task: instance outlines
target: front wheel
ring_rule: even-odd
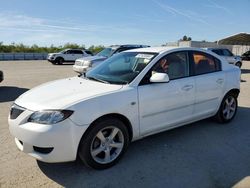
[[[57,57],[55,61],[58,65],[62,65],[64,61],[64,59],[60,57],[58,59]]]
[[[235,116],[237,111],[238,104],[237,99],[237,97],[231,93],[230,93],[226,95],[222,101],[220,108],[217,113],[215,117],[218,122],[223,123],[227,123],[231,121]]]
[[[114,165],[121,158],[129,144],[129,136],[128,131],[124,123],[117,119],[110,118],[108,119],[104,119],[95,123],[87,133],[82,139],[80,143],[78,152],[81,160],[88,166],[97,169],[105,169],[110,167]]]

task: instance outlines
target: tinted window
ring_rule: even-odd
[[[177,53],[172,53],[164,57],[158,61],[155,65],[152,70],[152,74],[156,73],[154,72],[167,73],[170,79],[171,80],[179,78],[181,78],[189,76],[189,68],[188,53],[186,52],[175,52]]]
[[[200,52],[194,52],[192,53],[194,64],[194,72],[196,75],[218,71],[220,70],[220,61],[214,57],[208,54],[207,54]]]
[[[114,54],[117,53],[127,50],[131,49],[129,48],[123,47],[125,48],[118,48],[114,53]]]
[[[250,51],[248,51],[244,53],[243,52],[242,56],[250,55]]]
[[[115,49],[110,48],[106,48],[104,49],[96,55],[99,56],[109,57],[113,54],[114,50]]]
[[[75,54],[82,54],[84,53],[80,50],[72,50],[72,53]]]
[[[212,52],[217,53],[215,54],[223,56],[224,55],[222,50],[220,49],[213,49]]]
[[[93,55],[91,51],[85,50],[86,53],[90,55]]]
[[[227,49],[223,49],[223,52],[224,56],[233,56],[232,52]]]
[[[65,51],[65,54],[72,54],[74,52],[72,50],[69,50]]]

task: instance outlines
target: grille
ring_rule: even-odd
[[[21,107],[14,104],[11,108],[10,113],[10,119],[16,119],[19,115],[25,111],[25,109]]]
[[[81,61],[77,61],[76,60],[75,65],[77,65],[81,66],[82,64],[82,62]]]

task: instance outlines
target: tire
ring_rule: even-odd
[[[242,64],[241,62],[237,62],[235,65],[240,68],[241,68]]]
[[[60,57],[56,58],[55,62],[59,65],[62,65],[64,61],[64,59]]]
[[[233,120],[237,112],[238,105],[237,98],[233,93],[228,93],[223,99],[219,109],[216,115],[215,114],[215,119],[220,123],[228,123]]]
[[[112,118],[105,118],[95,122],[87,132],[82,138],[80,142],[78,150],[78,154],[80,158],[86,166],[96,169],[105,169],[110,167],[116,164],[122,156],[126,150],[130,142],[129,138],[129,134],[127,129],[123,122],[118,119]]]

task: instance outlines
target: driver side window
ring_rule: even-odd
[[[152,74],[157,73],[155,72],[162,73],[167,73],[169,77],[170,80],[181,78],[189,76],[189,69],[188,52],[176,52],[167,55],[160,59],[154,66],[152,70]]]
[[[150,83],[150,77],[155,73],[167,73],[169,77],[170,80],[187,77],[189,76],[189,60],[188,51],[183,51],[181,52],[175,52],[167,55],[160,59],[149,71],[144,77],[141,81],[139,85],[151,84]]]

